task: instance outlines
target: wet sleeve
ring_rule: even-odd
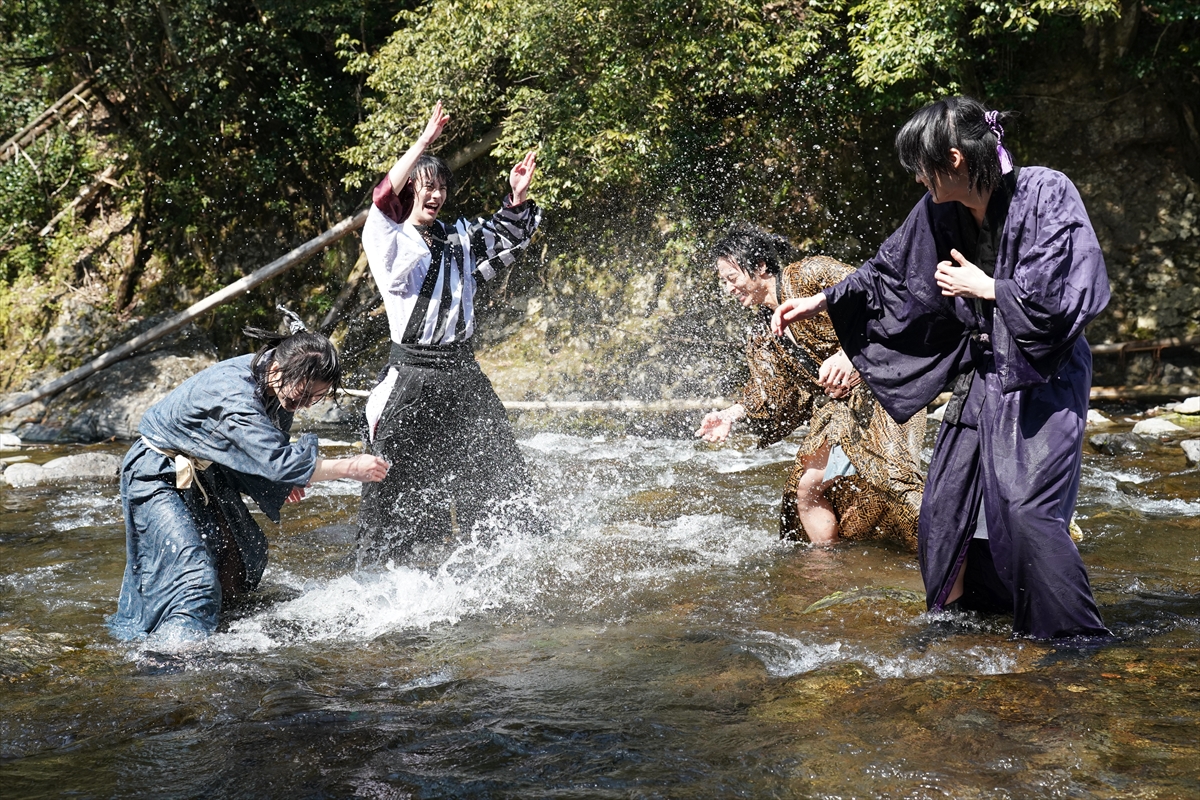
[[[476,220],[468,225],[465,233],[475,265],[475,272],[485,280],[491,280],[499,269],[511,266],[521,250],[527,247],[541,220],[541,210],[533,200],[527,199],[523,204],[512,206],[506,196],[500,211],[489,218]]]
[[[752,335],[746,350],[750,378],[735,398],[735,402],[742,404],[746,410],[746,424],[759,439],[761,447],[781,440],[790,434],[810,416],[813,395],[809,383],[777,344],[769,340],[769,332],[764,335]]]
[[[215,436],[225,443],[224,455],[218,461],[226,468],[288,487],[302,487],[308,484],[315,470],[318,453],[316,436],[309,434],[301,435],[296,443],[291,442],[287,433],[276,428],[265,414],[250,412],[228,414],[215,429]]]
[[[1023,356],[1041,371],[1052,370],[1059,359],[1069,352],[1087,324],[1103,310],[1109,298],[1109,288],[1102,252],[1076,188],[1065,176],[1056,173],[1030,191],[1030,196],[1020,198],[1023,213],[1014,234],[1021,236],[1018,259],[1011,278],[996,280],[996,307]]]

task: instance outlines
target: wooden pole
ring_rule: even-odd
[[[1180,347],[1188,347],[1200,345],[1200,337],[1173,337],[1161,339],[1109,344],[1091,344],[1090,348],[1093,355],[1109,355],[1166,349]]]
[[[278,259],[203,299],[169,320],[109,351],[85,365],[69,372],[31,392],[20,395],[0,405],[0,417],[26,405],[56,393],[129,356],[146,345],[180,329],[209,310],[249,291],[253,288],[304,261],[362,227],[369,211],[365,210],[353,217],[345,219],[326,232],[300,246]]]
[[[81,99],[81,94],[88,89],[92,79],[88,78],[80,83],[30,123],[7,140],[0,147],[0,163],[7,161],[15,151],[14,145],[20,147],[25,147],[42,132],[48,128],[47,123],[64,111],[65,107]]]
[[[209,310],[249,291],[255,287],[302,262],[364,226],[370,208],[343,220],[329,230],[256,271],[191,306],[182,313],[106,353],[91,362],[39,387],[31,392],[20,395],[0,405],[0,417],[34,402],[52,395],[129,356],[146,345],[180,329]],[[451,168],[457,168],[486,153],[502,132],[502,127],[498,126],[448,159]],[[68,101],[68,96],[59,103]]]

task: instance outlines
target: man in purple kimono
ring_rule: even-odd
[[[1107,305],[1109,289],[1102,253],[1077,190],[1065,175],[1042,167],[1014,168],[1002,142],[1002,115],[969,98],[948,98],[919,110],[897,134],[900,162],[930,191],[872,259],[844,281],[818,295],[788,301],[775,313],[776,328],[827,309],[845,351],[882,404],[898,423],[924,410],[943,389],[953,389],[929,468],[918,530],[921,568],[930,609],[959,608],[1012,613],[1014,634],[1041,639],[1110,636],[1100,617],[1080,555],[1068,532],[1080,481],[1083,439],[1091,377],[1091,355],[1082,331]]]

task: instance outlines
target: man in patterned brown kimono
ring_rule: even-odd
[[[888,539],[914,552],[917,546],[917,517],[924,479],[919,467],[919,453],[925,430],[925,415],[917,415],[904,425],[897,425],[886,413],[841,350],[830,321],[824,315],[790,326],[785,337],[775,337],[770,330],[770,315],[783,299],[807,296],[839,282],[854,269],[831,258],[819,256],[782,266],[789,248],[786,240],[750,226],[736,226],[714,249],[723,286],[746,307],[756,309],[746,348],[751,375],[734,406],[706,415],[696,435],[715,442],[725,440],[735,421],[746,419],[764,447],[781,440],[806,421],[810,424],[784,489],[780,528],[782,537],[828,544],[840,540]]]

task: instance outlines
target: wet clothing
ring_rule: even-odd
[[[393,345],[389,362],[366,404],[368,438],[373,452],[392,463],[385,481],[363,486],[358,537],[359,562],[378,562],[402,553],[418,542],[435,542],[470,533],[481,522],[526,524],[531,518],[529,476],[500,400],[472,354],[476,278],[491,279],[499,266],[510,266],[538,227],[541,212],[531,200],[514,207],[507,202],[491,219],[458,220],[451,226],[436,220],[422,230],[406,221],[411,209],[411,186],[396,196],[386,176],[377,187],[362,238],[372,274],[384,297]]]
[[[1012,612],[1015,633],[1043,639],[1107,635],[1091,592],[1087,574],[1068,529],[1078,491],[1092,364],[1083,329],[1107,305],[1109,290],[1102,254],[1076,187],[1063,174],[1044,168],[1028,167],[1007,174],[992,195],[981,227],[960,203],[935,204],[927,194],[872,260],[826,293],[829,313],[845,351],[892,417],[902,421],[923,410],[944,388],[953,391],[930,464],[919,524],[920,558],[929,609],[942,609],[969,550],[981,509],[986,518],[989,580],[977,579],[977,564],[970,564],[964,605]],[[951,260],[952,247],[995,279],[996,301],[943,297],[934,277],[937,263]]]
[[[796,513],[796,494],[803,471],[803,460],[827,445],[836,453],[839,448],[852,469],[838,469],[825,493],[838,519],[840,538],[848,540],[889,539],[915,552],[917,544],[917,516],[924,477],[919,470],[919,453],[926,425],[923,417],[898,426],[881,407],[864,382],[855,387],[846,398],[835,400],[827,396],[817,382],[820,365],[840,349],[837,337],[826,315],[793,323],[785,337],[775,337],[770,330],[770,310],[760,309],[746,345],[751,377],[737,399],[745,408],[751,429],[759,435],[761,447],[782,439],[807,420],[810,430],[801,445],[784,490],[781,508],[781,537],[807,539]],[[854,268],[827,257],[813,257],[784,267],[776,286],[780,299],[813,295],[845,278]]]
[[[153,633],[189,636],[213,632],[219,623],[223,597],[251,591],[257,586],[267,563],[267,541],[240,496],[247,494],[272,521],[279,522],[281,508],[293,488],[307,486],[317,465],[317,436],[305,433],[294,443],[289,440],[292,417],[274,397],[263,397],[251,369],[253,354],[218,363],[192,377],[147,411],[138,428],[143,437],[130,448],[121,471],[121,491],[127,538],[127,563],[116,613],[107,619],[114,635],[127,640]],[[198,468],[190,488],[177,489],[176,453],[189,458]]]

